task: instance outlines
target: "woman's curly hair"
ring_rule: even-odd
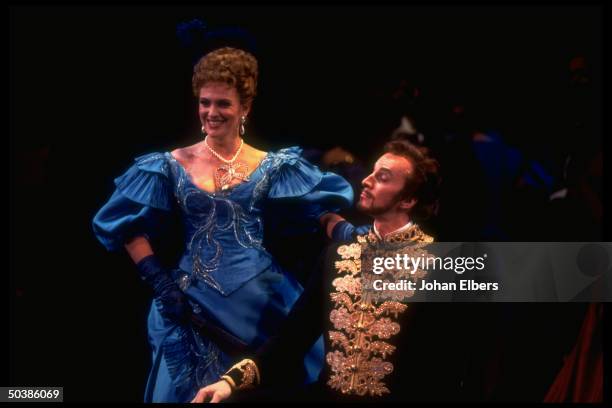
[[[201,58],[195,66],[192,81],[192,86],[195,97],[199,97],[200,88],[209,82],[221,82],[236,88],[241,102],[245,106],[250,105],[256,95],[257,82],[258,76],[258,63],[256,59],[252,54],[240,49],[228,47],[223,47],[210,52]]]

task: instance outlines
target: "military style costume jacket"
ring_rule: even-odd
[[[399,251],[431,242],[433,238],[424,233],[415,223],[406,226],[382,239],[373,229],[353,242],[331,245],[321,259],[305,291],[295,305],[279,335],[271,339],[249,359],[244,360],[229,370],[224,378],[236,389],[260,389],[259,393],[238,392],[239,399],[250,399],[250,395],[262,395],[261,390],[269,389],[268,397],[284,400],[316,401],[458,401],[472,398],[469,380],[469,359],[472,352],[467,333],[473,320],[468,304],[434,303],[416,303],[385,299],[376,300],[363,290],[361,265],[363,250],[392,256]],[[297,358],[315,342],[322,332],[325,340],[325,364],[316,383],[299,390],[285,388],[283,384],[296,374]]]

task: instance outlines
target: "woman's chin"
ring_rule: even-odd
[[[220,139],[224,137],[225,136],[225,132],[222,132],[218,129],[206,129],[207,133],[207,135],[211,138],[216,139]]]
[[[223,126],[212,127],[210,126],[206,126],[205,129],[206,130],[208,135],[212,137],[224,138],[232,134],[231,130],[232,129],[228,126],[223,125]]]

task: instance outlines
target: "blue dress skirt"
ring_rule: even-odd
[[[128,239],[139,235],[155,239],[177,211],[183,224],[185,246],[180,262],[172,271],[173,277],[187,296],[195,312],[252,347],[261,344],[276,331],[303,290],[295,278],[280,267],[262,245],[264,228],[281,235],[306,232],[317,228],[319,216],[329,211],[335,212],[352,205],[353,193],[349,184],[339,175],[323,172],[301,157],[301,148],[293,147],[269,153],[246,181],[220,193],[211,193],[198,188],[183,167],[169,152],[147,154],[136,159],[135,164],[115,180],[116,189],[111,198],[94,217],[93,228],[98,239],[109,250],[121,250]],[[179,324],[162,317],[158,300],[154,299],[148,316],[148,336],[152,351],[152,365],[145,392],[144,402],[189,402],[200,388],[217,381],[235,359],[228,356],[218,344],[200,333],[190,324]],[[304,381],[315,381],[323,362],[322,338],[304,358]]]

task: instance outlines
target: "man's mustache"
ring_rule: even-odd
[[[373,195],[366,190],[364,190],[366,189],[362,190],[361,194],[362,194],[369,198],[373,198]]]

